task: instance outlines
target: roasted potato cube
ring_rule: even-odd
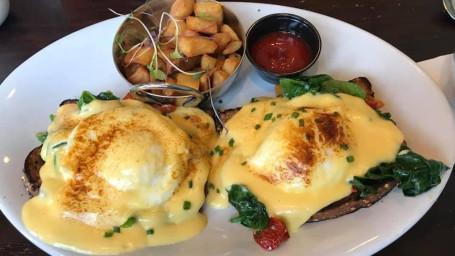
[[[241,59],[234,56],[231,56],[225,60],[223,65],[222,70],[226,71],[228,74],[232,74],[239,64]]]
[[[219,85],[229,77],[229,75],[226,71],[220,70],[218,70],[214,72],[213,77],[213,85],[214,87]]]
[[[161,94],[167,96],[172,96],[178,94],[174,91],[170,90],[162,90]],[[176,80],[175,79],[171,77],[167,77],[165,81],[168,83],[172,84],[176,84]]]
[[[164,40],[166,42],[172,39],[172,37],[174,37],[176,31],[176,27],[174,22],[172,21],[170,21],[163,35],[165,37]],[[187,25],[184,21],[180,20],[178,20],[176,21],[178,30],[178,35],[180,35],[184,34],[185,30],[187,29]]]
[[[231,41],[225,48],[222,52],[223,54],[228,55],[233,53],[240,49],[242,45],[242,42],[240,41]]]
[[[200,78],[200,85],[199,90],[202,92],[209,90],[209,88],[210,88],[208,79],[210,79],[207,73],[203,74]]]
[[[210,70],[209,71],[208,73],[210,77],[213,77],[213,75],[216,71],[221,70],[221,67],[217,66],[216,66]]]
[[[219,69],[223,69],[222,68],[224,64],[224,62],[226,58],[226,56],[220,54],[220,55],[217,56],[217,60],[216,67],[218,67]]]
[[[221,32],[224,33],[228,33],[230,36],[232,40],[232,41],[236,41],[240,40],[238,36],[234,30],[228,25],[227,24],[223,24],[220,29]]]
[[[186,17],[192,14],[195,1],[193,0],[177,0],[172,4],[171,8],[170,13],[173,17],[177,19],[181,19]]]
[[[215,38],[215,42],[216,42],[218,47],[217,48],[216,52],[222,52],[230,41],[231,41],[231,38],[229,34],[227,33],[218,33],[216,34],[215,34],[211,37]]]
[[[182,36],[187,37],[191,37],[200,36],[200,35],[197,31],[189,30],[191,29],[186,29],[182,35]]]
[[[204,54],[201,59],[201,69],[204,70],[210,70],[215,67],[217,60],[217,59],[210,56],[206,54]]]
[[[151,46],[142,46],[130,51],[125,55],[123,60],[126,66],[132,63],[136,63],[141,65],[146,66],[151,62],[152,58],[153,58],[154,50]]]
[[[206,38],[196,37],[181,37],[179,41],[178,47],[179,51],[183,53],[185,56],[189,57],[193,57],[198,55],[214,53],[217,47],[217,44],[212,40]]]
[[[222,4],[221,4],[217,2],[211,2],[209,1],[205,2],[199,1],[201,2],[196,2],[194,5],[194,10],[195,16],[205,19],[215,21],[219,27],[220,26],[221,26],[223,22],[223,9]]]
[[[185,86],[190,87],[196,90],[199,90],[200,80],[198,79],[194,79],[193,76],[181,73],[177,73],[179,74],[176,74],[176,83],[180,85],[184,85]]]
[[[192,16],[188,16],[186,20],[187,27],[188,29],[203,33],[212,35],[217,33],[218,29],[216,21],[211,21],[204,19]]]
[[[150,82],[150,76],[149,72],[145,66],[138,66],[134,73],[131,75],[127,77],[127,79],[130,83],[135,84],[139,84],[146,83]]]

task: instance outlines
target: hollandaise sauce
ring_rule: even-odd
[[[265,205],[270,216],[276,216],[283,220],[290,232],[294,232],[315,213],[324,207],[350,194],[352,186],[349,182],[354,176],[363,176],[368,169],[381,163],[394,161],[403,139],[402,132],[391,122],[383,119],[360,98],[342,94],[307,94],[289,100],[281,98],[260,100],[246,105],[226,123],[228,134],[225,130],[212,146],[212,168],[209,178],[210,189],[207,200],[210,206],[218,208],[228,207],[228,196],[226,192],[234,184],[243,184]]]
[[[30,232],[46,242],[59,247],[84,253],[97,254],[116,254],[150,246],[170,244],[188,239],[196,235],[206,226],[207,220],[199,211],[205,200],[204,189],[210,167],[210,161],[207,146],[216,135],[213,120],[201,110],[194,108],[178,108],[170,114],[163,114],[149,106],[134,100],[93,101],[79,108],[76,103],[61,106],[48,129],[48,136],[43,145],[41,156],[46,161],[40,172],[42,183],[40,194],[27,202],[22,211],[23,222]]]

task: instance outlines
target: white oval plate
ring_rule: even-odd
[[[31,235],[24,227],[21,221],[21,207],[29,197],[21,181],[21,173],[25,157],[31,149],[39,145],[34,136],[36,132],[45,130],[49,122],[49,114],[54,113],[62,100],[79,97],[83,90],[89,90],[95,93],[108,89],[121,96],[127,92],[127,84],[116,71],[111,56],[111,44],[117,29],[123,19],[115,18],[88,27],[63,38],[40,51],[17,68],[0,86],[0,178],[0,209],[17,229],[40,248],[51,254],[75,255],[67,251],[60,250],[43,243]],[[427,157],[443,161],[453,167],[455,156],[455,131],[454,122],[446,99],[429,77],[409,58],[382,40],[360,29],[332,18],[303,10],[272,5],[247,3],[224,3],[240,17],[245,30],[257,19],[268,14],[280,12],[294,13],[306,18],[318,28],[322,38],[322,51],[319,61],[308,73],[327,73],[339,79],[350,79],[360,76],[369,77],[379,98],[386,102],[385,110],[390,111],[405,135],[408,143],[413,150]],[[301,255],[303,251],[308,255],[364,255],[376,252],[399,237],[418,221],[437,199],[449,177],[451,170],[442,174],[442,184],[422,195],[414,198],[405,198],[397,188],[378,203],[367,209],[333,220],[305,225],[278,249],[271,253],[265,252],[254,243],[251,230],[237,224],[230,224],[227,219],[235,214],[234,209],[222,210],[205,209],[209,222],[207,228],[193,239],[173,245],[143,249],[132,254],[137,255],[155,253],[161,255]],[[222,97],[222,107],[228,108],[240,106],[255,96],[273,96],[273,86],[262,81],[246,59],[242,65],[238,80],[230,92]]]

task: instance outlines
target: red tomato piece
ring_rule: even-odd
[[[123,100],[129,99],[133,99],[132,95],[130,95],[132,94],[128,92],[124,97]]]
[[[253,236],[257,244],[263,248],[269,251],[275,249],[280,245],[282,241],[286,241],[290,237],[286,227],[284,223],[280,219],[273,217],[269,217],[269,226],[265,229],[260,231],[254,232]]]

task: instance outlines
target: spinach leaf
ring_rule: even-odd
[[[440,174],[449,168],[441,162],[433,160],[427,160],[422,156],[413,152],[406,146],[402,145],[399,153],[396,158],[395,162],[389,163],[382,163],[376,167],[370,168],[367,172],[364,177],[355,177],[351,182],[361,193],[361,197],[369,196],[376,193],[381,180],[388,179],[395,179],[399,183],[398,187],[401,188],[405,196],[415,196],[425,192],[438,185],[441,181]]]
[[[82,105],[87,104],[96,99],[101,100],[115,100],[119,99],[119,98],[115,96],[112,92],[108,90],[109,91],[99,93],[99,94],[95,96],[95,95],[88,91],[83,91],[82,94],[79,99],[78,104],[79,108],[83,107],[82,106]]]
[[[391,118],[391,114],[388,112],[383,112],[379,110],[376,110],[377,114],[382,118],[390,121],[394,124],[396,125],[396,122]]]
[[[331,80],[323,81],[320,92],[325,93],[344,93],[353,96],[358,97],[362,99],[366,99],[366,94],[364,89],[358,85],[354,83],[336,80]]]
[[[239,222],[244,226],[252,228],[256,231],[262,230],[268,227],[269,217],[265,205],[258,201],[256,197],[243,185],[234,184],[228,192],[229,202],[236,208],[239,213],[239,216],[230,219],[230,222],[233,223]]]
[[[317,92],[319,92],[323,82],[332,79],[329,75],[323,74],[318,75],[310,76],[304,76],[292,78],[282,78],[279,80],[281,91],[282,89],[283,96],[287,98],[291,98],[302,95],[309,92],[314,94]]]
[[[318,92],[321,93],[343,93],[358,97],[364,99],[366,98],[366,94],[363,88],[358,85],[354,83],[336,80],[330,76],[326,74],[318,74],[320,75],[308,76],[303,76],[291,78],[283,78],[279,80],[280,86],[283,96],[287,98],[291,98],[302,95],[309,92],[314,94]]]

